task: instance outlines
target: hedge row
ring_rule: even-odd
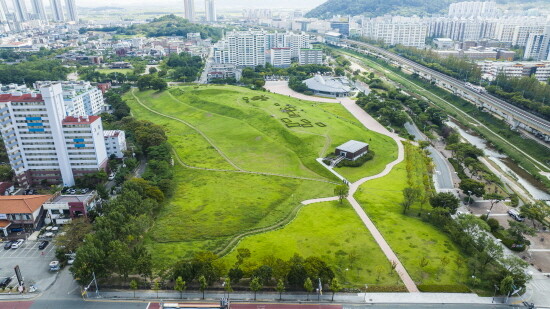
[[[425,284],[421,284],[417,286],[420,291],[423,292],[434,292],[439,293],[437,292],[445,293],[443,292],[452,293],[470,293],[471,291],[467,286],[462,284],[450,285],[435,285]]]

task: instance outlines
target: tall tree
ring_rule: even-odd
[[[178,276],[176,280],[175,281],[174,289],[180,292],[180,298],[183,298],[183,291],[185,291],[186,287],[186,283],[181,276]]]
[[[133,290],[133,296],[135,299],[135,293],[138,287],[138,284],[136,280],[131,280],[130,283],[130,289]]]
[[[254,276],[250,282],[249,288],[254,292],[254,301],[256,301],[256,296],[258,291],[262,289],[262,285],[260,279]]]
[[[228,297],[228,299],[230,294],[233,290],[231,284],[231,279],[229,277],[224,280],[224,289],[226,293],[227,291]]]
[[[309,296],[310,294],[313,290],[313,285],[312,281],[309,277],[305,280],[304,284],[304,288],[307,292],[307,299],[309,302]]]
[[[420,195],[420,190],[416,188],[408,187],[403,189],[403,200],[401,204],[403,207],[403,213],[406,213],[410,208],[416,201]]]
[[[334,189],[334,194],[336,194],[339,198],[340,203],[343,203],[343,200],[347,198],[349,192],[349,188],[347,185],[343,184],[339,185],[337,185]]]
[[[279,291],[280,297],[279,301],[280,300],[282,300],[282,294],[285,290],[285,285],[283,279],[279,279],[277,283],[276,289],[278,293]]]
[[[335,276],[331,281],[329,286],[331,291],[332,291],[332,297],[331,301],[335,301],[334,300],[335,293],[339,292],[342,288],[342,286],[339,281]]]
[[[446,211],[450,214],[454,214],[458,208],[460,200],[457,198],[451,193],[438,193],[430,198],[430,204],[435,208],[441,208],[446,209]]]
[[[199,288],[202,293],[202,299],[206,298],[205,297],[205,291],[208,285],[207,281],[204,275],[201,275],[198,280],[200,285]]]

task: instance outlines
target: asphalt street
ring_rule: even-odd
[[[454,185],[452,180],[452,176],[448,161],[444,158],[442,154],[433,147],[429,146],[427,148],[434,163],[436,171],[434,175],[436,180],[437,189],[440,191],[454,190]],[[427,140],[417,127],[413,123],[408,122],[404,125],[409,134],[415,135],[415,140],[420,141],[425,141]]]

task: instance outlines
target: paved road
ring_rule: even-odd
[[[442,154],[433,147],[431,145],[427,148],[434,163],[436,171],[434,175],[436,185],[438,191],[443,191],[454,190],[454,184],[452,178],[452,169],[449,162],[444,158]],[[427,141],[427,139],[414,124],[408,122],[404,125],[408,133],[414,135],[416,141]]]

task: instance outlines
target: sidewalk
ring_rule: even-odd
[[[382,303],[409,304],[413,303],[422,304],[440,304],[444,303],[453,304],[490,304],[494,301],[492,297],[480,297],[475,294],[465,293],[336,293],[334,297],[334,303],[344,303],[367,304]],[[197,291],[187,292],[183,293],[183,298],[180,297],[180,293],[176,291],[159,291],[158,298],[156,291],[146,290],[137,290],[135,299],[133,291],[100,291],[100,299],[139,300],[164,300],[203,301],[201,292]],[[307,302],[308,297],[307,293],[292,292],[282,294],[282,302]],[[254,301],[254,294],[251,292],[230,292],[229,297],[233,302],[242,301]],[[279,301],[279,292],[258,292],[256,298],[257,303],[265,301],[270,302]],[[328,291],[319,296],[316,292],[309,295],[309,302],[313,303],[332,302],[332,293]],[[204,301],[216,301],[229,295],[221,291],[206,291]],[[95,299],[95,293],[90,292],[88,299],[92,300]],[[502,299],[496,298],[494,304],[503,304]]]

